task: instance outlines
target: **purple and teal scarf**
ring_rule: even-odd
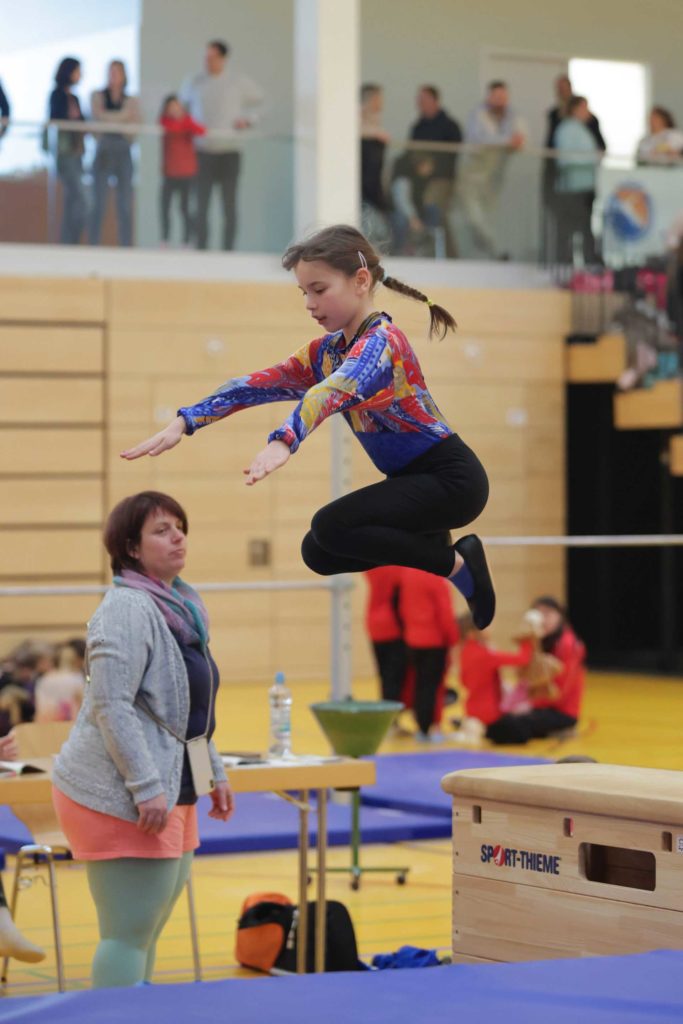
[[[171,587],[159,580],[125,568],[121,574],[114,577],[114,585],[143,591],[149,595],[163,616],[171,631],[178,640],[186,644],[200,644],[203,649],[208,646],[208,614],[200,595],[189,585],[183,582],[180,577],[176,577]]]

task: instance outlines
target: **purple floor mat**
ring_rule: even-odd
[[[414,813],[441,816],[450,819],[451,815],[452,798],[441,789],[440,782],[444,775],[457,770],[550,763],[545,759],[506,755],[484,752],[462,751],[457,749],[440,752],[413,753],[380,755],[372,759],[377,764],[377,780],[376,785],[362,789],[362,805],[369,807],[382,807]]]
[[[166,1024],[217,1024],[224,1021],[257,1024],[270,1020],[283,1024],[299,1024],[320,1020],[328,1024],[413,1024],[427,1020],[431,1024],[490,1024],[494,1021],[516,1024],[679,1024],[683,1018],[683,953],[665,951],[629,956],[486,965],[461,965],[423,969],[328,973],[309,976],[178,984],[63,993],[41,997],[5,998],[0,1002],[0,1021],[10,1024],[118,1024],[122,1021],[162,1021]]]

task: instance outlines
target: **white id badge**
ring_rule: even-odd
[[[186,749],[195,792],[197,796],[208,794],[213,790],[215,783],[209,753],[209,749],[207,737],[203,736],[186,741]]]

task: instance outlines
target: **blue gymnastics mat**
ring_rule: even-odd
[[[344,973],[152,986],[136,988],[79,992],[40,997],[6,998],[0,1001],[0,1021],[12,1024],[118,1024],[122,1021],[162,1021],[166,1024],[261,1024],[271,1020],[281,1024],[303,1024],[324,1019],[325,1024],[413,1024],[424,1022],[431,1024],[491,1024],[500,1020],[508,1024],[662,1024],[679,1024],[683,1019],[683,953],[664,951],[633,956],[493,965],[463,965],[399,971]]]
[[[227,824],[208,818],[209,798],[200,799],[198,811],[201,845],[197,853],[250,852],[294,848],[298,846],[299,815],[296,808],[273,794],[237,794],[234,817]],[[362,807],[361,812],[361,832],[364,843],[390,843],[409,840],[442,838],[451,836],[451,823],[438,816],[411,812],[398,811],[392,808]],[[350,839],[351,807],[328,801],[328,842],[330,846],[348,845]],[[316,842],[317,816],[313,812],[309,819],[309,834],[312,842]]]
[[[299,815],[296,808],[273,794],[237,794],[235,815],[227,824],[208,817],[211,802],[206,797],[199,800],[198,811],[200,841],[199,854],[234,853],[296,848],[298,844]],[[442,817],[387,808],[363,807],[361,811],[361,830],[364,843],[389,843],[408,840],[450,837],[452,825]],[[0,846],[7,853],[15,853],[22,845],[33,841],[30,832],[12,813],[9,808],[0,806]],[[350,837],[351,807],[329,802],[328,807],[328,840],[330,845],[348,845]],[[317,818],[314,812],[309,818],[311,841],[315,842]]]
[[[440,781],[445,774],[462,769],[548,763],[544,760],[491,753],[454,750],[450,751],[380,755],[372,758],[377,766],[377,784],[362,789],[361,830],[363,843],[389,843],[401,841],[450,837],[451,832],[451,798],[441,790]],[[235,815],[227,824],[208,818],[209,801],[207,797],[199,801],[200,853],[233,853],[295,848],[298,844],[298,814],[294,807],[272,794],[238,794]],[[0,851],[13,854],[24,844],[33,841],[30,832],[12,813],[8,807],[0,806]],[[347,845],[350,837],[350,807],[329,802],[328,827],[330,845]],[[316,819],[314,813],[311,817],[311,836],[315,837]]]
[[[377,783],[361,790],[361,803],[368,807],[383,807],[413,813],[441,816],[450,819],[452,811],[452,798],[441,789],[440,783],[443,776],[451,772],[468,769],[551,763],[546,759],[504,755],[486,752],[451,750],[453,751],[380,755],[373,758],[377,767]]]

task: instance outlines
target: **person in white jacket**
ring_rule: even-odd
[[[207,128],[207,135],[195,140],[199,163],[197,187],[197,249],[206,249],[208,245],[208,209],[214,185],[219,185],[223,210],[223,226],[222,249],[233,250],[237,227],[236,199],[241,157],[235,136],[256,124],[262,112],[265,96],[263,90],[247,76],[229,67],[229,46],[221,40],[213,40],[206,45],[205,70],[188,81],[181,91],[181,99],[193,119]]]

